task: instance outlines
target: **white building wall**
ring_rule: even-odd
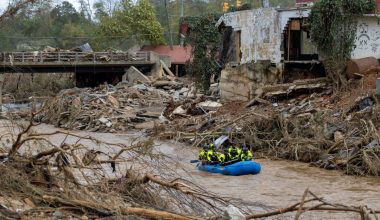
[[[280,49],[281,43],[281,32],[279,26],[278,12],[273,8],[259,8],[261,9],[234,12],[225,14],[219,19],[219,24],[223,22],[227,26],[231,26],[234,31],[241,31],[241,48],[242,55],[240,64],[249,63],[253,61],[264,60],[269,60],[274,63],[279,63],[281,59],[281,53]]]
[[[358,26],[357,35],[355,41],[355,47],[352,53],[352,59],[358,59],[368,57],[374,57],[380,60],[380,24],[379,19],[375,16],[367,15],[367,16],[359,19]]]
[[[280,28],[283,32],[288,23],[291,18],[303,18],[308,17],[311,11],[310,9],[306,8],[302,8],[298,9],[295,9],[279,10],[280,24]]]
[[[217,24],[218,26],[223,23],[227,26],[231,26],[234,31],[241,31],[241,49],[242,55],[240,64],[243,64],[263,60],[269,60],[273,63],[281,63],[281,48],[282,34],[288,22],[292,18],[302,18],[308,17],[310,13],[310,9],[299,9],[277,10],[274,8],[261,8],[259,9],[233,12],[224,14],[219,20]],[[380,26],[379,17],[368,15],[359,20],[356,40],[355,41],[355,48],[352,53],[352,59],[358,59],[368,57],[374,57],[380,60]]]
[[[234,31],[241,31],[241,49],[242,55],[240,64],[243,64],[263,60],[269,60],[273,63],[281,63],[281,48],[282,34],[290,18],[299,18],[306,17],[310,14],[310,9],[277,10],[276,8],[259,8],[259,9],[240,11],[224,14],[219,20],[217,24],[219,26],[222,22],[226,26],[232,27]]]

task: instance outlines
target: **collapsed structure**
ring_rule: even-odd
[[[324,69],[321,63],[322,57],[318,52],[317,48],[312,44],[308,27],[306,21],[311,11],[311,7],[300,7],[298,8],[285,9],[275,8],[263,8],[233,12],[224,14],[219,20],[217,25],[223,34],[223,47],[221,57],[222,61],[226,66],[221,74],[220,87],[222,99],[225,101],[232,100],[238,100],[247,101],[262,94],[264,85],[271,85],[281,83],[287,83],[299,79],[324,77]],[[357,34],[355,41],[355,48],[352,53],[352,59],[357,59],[369,57],[380,59],[380,27],[377,16],[373,14],[369,14],[359,18]]]

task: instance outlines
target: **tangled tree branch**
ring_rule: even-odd
[[[4,22],[7,19],[13,16],[20,10],[29,4],[33,4],[39,0],[23,0],[18,2],[14,5],[10,5],[2,15],[0,15],[0,23]]]
[[[15,193],[23,197],[30,197],[38,204],[36,208],[22,213],[21,217],[32,215],[39,212],[51,212],[51,207],[58,208],[64,207],[64,210],[82,215],[85,214],[95,218],[110,216],[124,216],[135,215],[147,218],[160,219],[174,219],[185,220],[198,218],[192,216],[201,216],[221,213],[223,208],[232,203],[228,200],[211,194],[185,179],[175,178],[171,181],[166,179],[175,176],[165,163],[153,160],[155,156],[149,148],[155,143],[150,139],[144,139],[140,141],[132,141],[131,145],[103,141],[90,135],[84,136],[66,131],[40,132],[36,124],[29,122],[28,124],[14,129],[15,122],[9,130],[18,131],[18,135],[10,132],[12,142],[9,149],[4,148],[3,151],[8,151],[9,160],[4,161],[0,167],[0,172],[5,177],[0,179],[0,184],[11,193]],[[119,166],[125,166],[133,175],[128,174],[120,178],[114,179],[110,176],[119,176],[124,169]],[[143,175],[137,175],[145,168],[147,173]],[[130,164],[135,164],[140,168],[134,169]],[[111,164],[112,170],[107,167],[104,163]],[[56,143],[58,137],[63,140]],[[116,171],[116,162],[120,168]],[[166,172],[161,175],[163,168]]]
[[[376,211],[368,209],[368,207],[364,206],[358,207],[348,206],[340,204],[333,204],[326,201],[322,198],[318,197],[308,189],[306,189],[302,197],[300,202],[297,203],[286,208],[283,208],[272,212],[256,214],[247,215],[245,219],[256,219],[280,215],[291,212],[297,212],[294,219],[299,219],[302,214],[306,212],[313,211],[329,211],[348,212],[352,212],[360,214],[363,220],[372,220],[373,215],[377,220],[377,214],[380,214],[380,211]],[[310,206],[304,206],[307,204],[311,204],[317,202],[319,203]],[[305,199],[308,195],[313,197],[310,199]]]

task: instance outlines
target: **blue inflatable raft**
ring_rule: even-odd
[[[225,165],[225,166],[217,164],[218,165],[206,165],[198,164],[197,166],[199,170],[206,171],[212,173],[219,173],[225,175],[235,176],[246,175],[252,174],[252,175],[260,173],[261,169],[261,165],[259,163],[252,161],[241,161],[229,165]]]

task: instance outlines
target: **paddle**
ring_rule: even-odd
[[[202,162],[202,160],[191,160],[190,163],[197,163]],[[219,163],[220,162],[208,162],[208,165],[215,165]]]

